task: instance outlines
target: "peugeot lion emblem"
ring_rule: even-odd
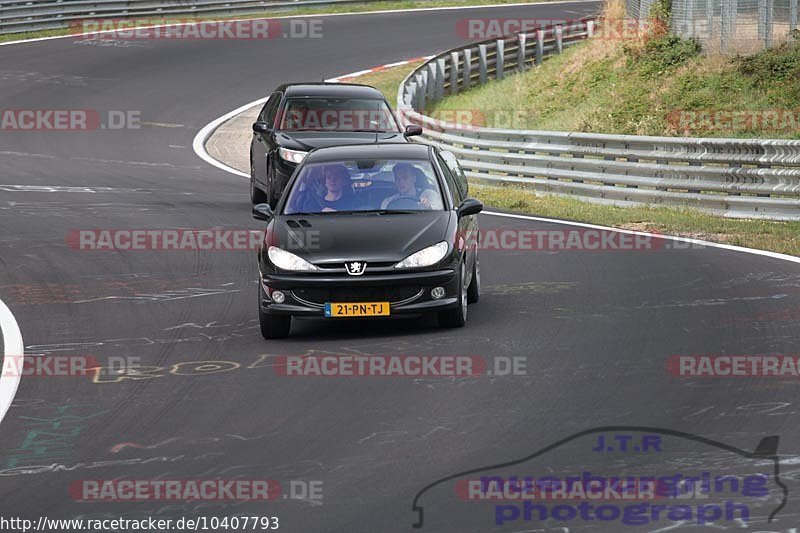
[[[367,262],[353,261],[345,263],[346,272],[350,275],[357,276],[363,274],[366,268]]]

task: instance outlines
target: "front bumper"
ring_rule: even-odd
[[[454,269],[440,269],[434,271],[382,274],[359,277],[322,274],[307,274],[293,275],[271,274],[262,275],[259,284],[259,299],[261,311],[266,313],[324,317],[324,302],[390,301],[390,315],[417,314],[450,309],[458,305],[458,280]],[[445,288],[445,297],[436,300],[431,297],[430,290],[438,285]],[[271,300],[271,293],[278,289],[285,294],[285,302],[278,304]]]

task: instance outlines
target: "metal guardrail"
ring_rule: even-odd
[[[288,10],[301,7],[370,2],[376,0],[297,0],[289,1],[267,0],[34,0],[26,1],[10,0],[0,0],[0,34],[7,34],[68,28],[70,24],[86,19],[119,19],[144,18],[161,19],[165,17],[194,18],[233,15],[241,15],[261,13],[271,10]]]
[[[423,141],[454,152],[470,179],[496,184],[522,184],[542,192],[572,196],[584,200],[620,205],[655,204],[690,207],[731,217],[750,217],[800,221],[800,140],[777,140],[661,137],[481,128],[434,119],[419,112],[444,97],[542,62],[544,58],[593,35],[597,22],[588,18],[567,37],[560,26],[541,28],[530,33],[477,43],[444,52],[427,61],[408,75],[398,89],[398,112],[404,122],[423,125]]]

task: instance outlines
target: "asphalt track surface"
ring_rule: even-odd
[[[255,259],[253,252],[78,251],[64,242],[69,230],[95,228],[260,228],[250,217],[246,181],[205,164],[191,150],[192,137],[211,119],[259,97],[284,80],[316,80],[434,52],[460,43],[452,28],[463,12],[440,11],[325,18],[323,39],[256,41],[142,41],[103,46],[65,39],[0,47],[0,108],[138,110],[147,124],[140,130],[81,132],[2,132],[0,147],[0,297],[15,312],[28,352],[136,358],[152,369],[141,379],[24,378],[0,431],[0,515],[27,518],[233,516],[279,516],[282,531],[408,531],[418,516],[410,510],[415,495],[428,484],[455,473],[520,458],[573,433],[600,426],[654,426],[701,435],[749,451],[766,435],[780,435],[781,480],[789,487],[789,502],[767,528],[763,508],[748,527],[727,520],[716,528],[785,531],[800,524],[796,500],[800,405],[796,378],[676,379],[665,373],[665,359],[678,354],[796,354],[800,332],[800,274],[795,263],[713,248],[578,252],[485,251],[482,255],[484,294],[463,330],[441,330],[429,319],[356,322],[296,321],[291,339],[266,343],[257,332]],[[457,355],[525,358],[528,375],[457,378],[286,378],[270,367],[275,356],[313,353]],[[260,479],[322,481],[324,499],[268,502],[76,502],[67,490],[74,479]],[[492,526],[492,512],[463,513],[451,493],[427,495],[425,531],[543,531],[534,521]],[[539,473],[575,472],[594,464],[625,470],[626,454],[600,456],[586,445],[540,463]],[[596,8],[586,3],[493,8],[492,17],[573,18]],[[639,527],[572,521],[568,530],[616,531],[685,530],[691,527],[666,521]],[[481,216],[483,228],[564,230],[563,226],[528,220]],[[711,468],[739,470],[738,462],[713,456]],[[199,361],[220,361],[212,369]]]

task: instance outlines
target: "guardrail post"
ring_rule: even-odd
[[[544,31],[541,29],[536,29],[536,41],[535,64],[539,65],[542,63],[543,59],[544,35]]]
[[[486,45],[482,44],[479,47],[479,82],[482,86],[482,84],[486,83],[487,73],[487,49]]]
[[[496,42],[495,69],[496,73],[496,79],[503,79],[504,71],[505,60],[504,55],[504,40],[499,38]]]
[[[449,92],[452,96],[458,93],[458,76],[459,70],[458,66],[459,62],[459,56],[458,52],[454,51],[450,53],[450,88]]]
[[[471,49],[463,49],[463,79],[462,84],[463,88],[468,89],[471,85]]]
[[[436,78],[434,98],[437,101],[441,100],[444,96],[444,88],[445,66],[445,58],[437,58],[435,63],[436,67]]]
[[[428,88],[427,85],[427,71],[423,71],[417,75],[417,95],[416,102],[417,106],[416,108],[420,113],[425,114],[425,110],[427,93]]]
[[[435,62],[428,63],[426,75],[427,74],[426,84],[427,88],[426,94],[426,98],[432,101],[436,100],[435,92],[436,78],[436,69]]]
[[[517,34],[518,44],[517,63],[517,67],[519,71],[523,71],[525,69],[526,55],[526,34],[522,33]]]
[[[563,52],[563,28],[561,25],[557,25],[555,28],[556,43],[557,53],[560,54]]]
[[[594,37],[595,31],[595,21],[591,20],[590,20],[586,22],[586,25],[587,37],[590,38]]]
[[[790,0],[789,7],[790,12],[789,14],[790,20],[790,24],[789,31],[797,29],[798,23],[798,0]]]

